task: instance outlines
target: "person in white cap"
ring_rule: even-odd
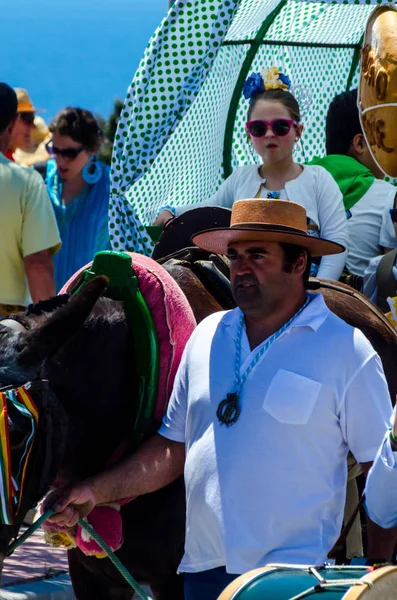
[[[307,234],[306,210],[290,201],[251,199],[234,202],[230,227],[200,232],[193,237],[193,243],[210,252],[229,254],[232,290],[238,307],[229,311],[215,313],[200,323],[190,338],[181,361],[166,416],[159,431],[124,462],[68,490],[59,491],[46,501],[59,513],[52,518],[57,524],[72,526],[80,515],[86,515],[94,506],[120,498],[142,495],[160,488],[184,473],[187,503],[185,553],[178,569],[185,574],[185,600],[214,600],[237,574],[271,563],[323,564],[340,533],[345,500],[348,450],[368,470],[391,417],[391,402],[380,358],[362,332],[349,326],[328,309],[321,295],[305,291],[312,256],[326,256],[345,251],[342,245]]]

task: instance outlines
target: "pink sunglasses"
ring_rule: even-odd
[[[288,135],[290,131],[292,126],[296,127],[299,125],[297,121],[281,118],[283,119],[275,119],[271,121],[258,120],[250,121],[246,123],[246,129],[252,136],[257,138],[264,137],[266,134],[268,127],[270,127],[275,135],[281,137]]]

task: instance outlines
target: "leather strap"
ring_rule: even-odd
[[[196,247],[188,247],[158,260],[158,262],[164,266],[180,265],[189,269],[196,275],[206,290],[224,310],[234,309],[236,305],[231,291],[229,265],[228,259],[219,255],[211,254]]]
[[[345,294],[358,300],[371,310],[372,313],[377,316],[394,336],[397,336],[397,332],[379,308],[373,304],[370,300],[360,293],[355,290],[337,282],[332,282],[329,280],[321,280],[314,278],[309,278],[308,289],[313,291],[320,290],[320,288],[325,289],[334,290]]]
[[[343,551],[346,540],[348,536],[353,525],[355,519],[360,510],[363,505],[366,497],[362,495],[355,509],[350,517],[348,521],[343,528],[339,537],[332,548],[329,552],[327,556],[330,559],[336,559],[339,554]]]

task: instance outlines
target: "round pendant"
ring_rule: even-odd
[[[219,422],[229,427],[235,423],[238,419],[240,415],[241,411],[240,407],[238,405],[239,396],[236,392],[227,394],[227,398],[220,403],[217,410],[217,417]]]

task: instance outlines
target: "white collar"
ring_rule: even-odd
[[[262,165],[259,165],[259,167],[256,163],[255,165],[251,165],[251,167],[253,171],[253,176],[258,182],[262,184],[266,183],[266,178],[262,178],[259,173],[259,170]],[[286,181],[284,187],[299,179],[304,175],[306,178],[307,171],[307,167],[306,165],[301,164],[299,165],[303,168],[300,174],[296,178]]]
[[[314,293],[308,292],[308,294],[311,298],[311,302],[309,304],[298,316],[286,330],[286,332],[293,328],[302,328],[307,327],[316,332],[329,315],[330,311],[320,293]],[[235,309],[225,312],[221,320],[222,326],[229,328],[230,334],[234,337],[236,336],[238,324],[242,313],[241,309],[237,307]]]

